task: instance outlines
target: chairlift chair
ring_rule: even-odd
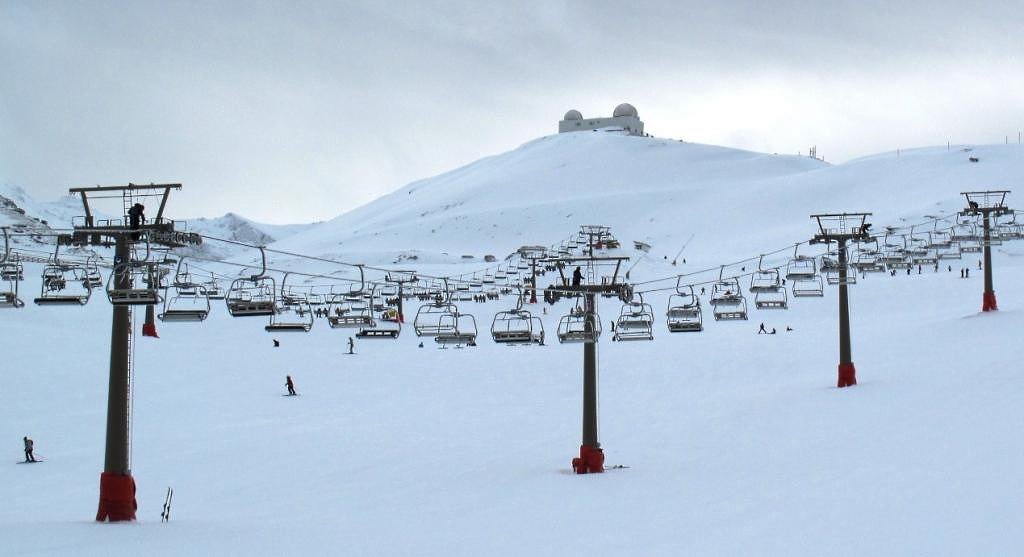
[[[678,332],[699,332],[703,330],[701,303],[699,297],[695,294],[692,286],[682,287],[679,283],[683,277],[679,277],[677,281],[676,293],[670,296],[666,313],[668,330],[673,333]]]
[[[653,325],[654,319],[652,306],[644,301],[641,293],[636,300],[632,300],[623,304],[616,322],[613,340],[617,341],[638,340],[653,340]]]
[[[275,313],[277,292],[276,281],[271,277],[266,275],[266,259],[264,247],[259,247],[262,263],[261,272],[247,277],[241,277],[234,280],[229,287],[225,300],[229,314],[233,317],[272,317]]]
[[[817,271],[815,258],[808,256],[798,254],[799,244],[794,247],[794,256],[787,265],[786,275],[786,279],[791,281],[808,280],[814,279],[817,275]]]
[[[24,307],[24,303],[19,296],[19,284],[23,277],[23,269],[19,261],[12,258],[9,240],[9,234],[7,228],[2,227],[5,243],[3,256],[0,260],[0,280],[7,282],[7,287],[0,291],[0,308],[12,308],[16,309]]]
[[[287,279],[290,273],[285,273],[282,279],[280,295],[274,305],[274,312],[270,317],[269,323],[264,327],[267,332],[309,332],[313,326],[315,317],[311,306],[304,296],[300,296],[290,292],[286,287]]]
[[[595,342],[599,339],[602,331],[602,321],[599,315],[594,314],[592,321],[588,322],[587,313],[577,307],[572,311],[561,318],[558,326],[557,335],[560,343],[572,343]]]
[[[513,309],[496,313],[492,322],[491,335],[495,343],[512,345],[521,344],[544,344],[544,330],[542,320],[522,308],[522,295],[517,297],[517,305]]]
[[[829,285],[836,285],[845,284],[850,285],[857,283],[858,270],[847,262],[846,275],[845,279],[840,277],[840,266],[837,252],[831,252],[827,255],[822,257],[821,270],[825,277],[826,281]]]
[[[65,263],[51,263],[44,267],[42,273],[41,295],[33,300],[36,305],[76,305],[83,306],[88,303],[91,296],[92,290],[85,270],[81,265]]]
[[[210,299],[207,290],[200,285],[186,282],[181,282],[177,279],[187,276],[179,272],[176,276],[176,281],[165,289],[163,311],[156,316],[163,322],[201,322],[207,318],[211,309]],[[183,263],[179,259],[179,271]]]
[[[458,347],[476,345],[477,328],[475,318],[472,314],[464,314],[456,312],[440,315],[437,327],[438,333],[433,336],[435,341],[442,349],[452,345]]]
[[[712,293],[710,302],[713,308],[713,314],[716,320],[746,320],[748,316],[746,299],[742,294],[738,279],[734,277],[723,278],[724,266],[721,266],[719,280],[712,286]]]

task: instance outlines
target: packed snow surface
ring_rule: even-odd
[[[828,286],[825,298],[791,300],[789,311],[752,311],[749,322],[713,322],[706,307],[704,333],[669,334],[663,323],[668,291],[649,294],[658,320],[653,342],[612,343],[607,328],[600,344],[601,441],[609,464],[629,466],[597,475],[572,475],[569,461],[579,453],[582,347],[554,341],[557,319],[571,307],[564,300],[543,314],[549,345],[508,347],[493,344],[487,334],[492,315],[511,301],[459,305],[478,319],[479,347],[441,350],[406,327],[398,340],[358,340],[354,357],[343,354],[350,330],[333,330],[320,320],[309,335],[268,335],[261,318],[230,318],[220,303],[204,324],[159,323],[160,340],[136,337],[132,473],[138,483],[138,523],[94,524],[105,429],[110,307],[99,292],[85,308],[37,308],[30,301],[39,288],[39,265],[28,265],[21,293],[29,307],[2,312],[5,376],[0,396],[0,440],[7,440],[9,465],[0,465],[5,504],[0,511],[0,535],[9,554],[140,554],[563,555],[573,552],[622,555],[758,554],[810,555],[1014,554],[1024,543],[1017,519],[1024,509],[1020,363],[1024,350],[1016,337],[1024,324],[1024,242],[998,247],[994,263],[1000,312],[980,314],[982,277],[974,254],[934,272],[870,275],[850,288],[857,387],[836,390],[836,289]],[[831,166],[809,159],[595,133],[549,137],[405,189],[274,245],[298,253],[387,258],[419,249],[433,268],[461,274],[484,263],[448,264],[441,254],[505,254],[523,244],[553,244],[585,224],[609,224],[624,243],[643,239],[654,246],[635,274],[641,280],[737,260],[809,238],[815,229],[807,214],[825,210],[874,210],[878,226],[958,207],[960,190],[1014,185],[1022,167],[1021,151],[1010,146],[977,147],[973,164],[962,149],[922,149]],[[43,464],[19,465],[22,435],[34,437]],[[692,233],[691,263],[673,267],[667,262]],[[166,487],[176,490],[171,522],[159,523]],[[601,298],[599,309],[605,324],[619,313],[619,302]],[[292,374],[301,397],[283,397],[285,374]],[[277,263],[325,269],[292,257]],[[756,335],[761,321],[778,335]]]

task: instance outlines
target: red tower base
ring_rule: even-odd
[[[586,445],[581,445],[580,450],[580,456],[572,460],[573,471],[578,474],[595,473],[600,473],[604,472],[604,458],[603,449]]]
[[[996,301],[996,297],[994,292],[985,292],[983,295],[983,306],[982,310],[985,312],[998,310]]]
[[[101,476],[99,505],[96,520],[102,522],[132,521],[136,519],[137,502],[135,497],[136,487],[132,475],[121,475],[103,472]]]
[[[142,336],[148,337],[159,338],[156,327],[155,322],[154,324],[144,323],[142,329]]]
[[[848,363],[840,363],[838,367],[838,382],[837,387],[841,388],[849,386],[853,386],[857,384],[856,377],[856,372],[854,364],[852,362]]]

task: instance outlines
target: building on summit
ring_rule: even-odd
[[[604,128],[621,128],[630,135],[644,136],[644,123],[639,119],[637,109],[630,104],[624,103],[619,105],[614,109],[612,117],[589,118],[585,119],[579,111],[570,109],[559,123],[559,133],[593,130]]]

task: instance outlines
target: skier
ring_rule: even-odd
[[[965,271],[965,278],[969,278],[970,268],[966,268]]]
[[[33,453],[34,449],[34,441],[26,436],[23,438],[25,457],[25,462],[37,462],[35,458]]]
[[[777,334],[776,330],[774,327],[769,334],[773,335]]]
[[[961,268],[960,272],[962,280],[964,277],[965,279],[964,269],[965,268]]]
[[[583,275],[580,267],[578,265],[573,272],[572,283],[573,287],[577,287],[581,285],[583,279]]]
[[[701,289],[700,293],[702,296],[705,295],[705,287],[702,286]]]
[[[767,334],[767,331],[765,327],[765,324],[762,322],[759,329],[758,334]]]
[[[980,271],[983,267],[982,266],[982,262],[980,259],[978,262],[978,268]]]
[[[275,347],[279,347],[280,345],[279,341],[276,339],[272,339],[273,341],[273,346]]]
[[[140,224],[145,223],[145,218],[144,213],[145,207],[140,203],[136,203],[129,209],[128,214],[130,221],[130,228],[133,230],[137,230],[140,228]]]
[[[287,388],[289,396],[293,396],[297,395],[296,390],[295,392],[294,384],[290,375],[286,375],[286,381],[285,385]]]
[[[348,354],[354,354],[354,341],[352,337],[348,337]]]
[[[792,327],[787,325],[786,330],[788,332],[792,332],[793,330],[793,328]]]

